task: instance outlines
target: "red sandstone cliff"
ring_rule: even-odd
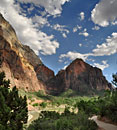
[[[54,88],[58,94],[59,93],[65,91],[68,89],[71,89],[76,91],[79,92],[87,93],[91,91],[96,90],[109,89],[109,84],[108,82],[103,75],[101,70],[95,67],[93,67],[86,63],[84,61],[80,59],[76,59],[64,70],[59,71],[59,73],[52,79],[48,82],[48,89],[53,90],[52,88]]]
[[[11,87],[12,86],[16,85],[17,88],[23,89],[27,91],[37,91],[41,89],[46,90],[46,86],[44,81],[43,83],[43,79],[50,79],[47,77],[52,77],[49,75],[53,75],[53,71],[52,71],[43,65],[43,64],[39,58],[33,51],[31,48],[25,45],[21,44],[17,37],[15,32],[11,25],[5,20],[1,14],[0,15],[0,71],[5,71],[6,77],[6,78],[10,79],[11,83]],[[35,70],[36,68],[37,72]],[[38,67],[38,71],[37,69]],[[44,69],[45,67],[45,71]],[[48,74],[47,72],[48,70]],[[43,72],[43,76],[42,74]],[[40,75],[42,76],[39,76]]]

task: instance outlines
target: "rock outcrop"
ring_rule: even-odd
[[[75,90],[75,91],[83,93],[87,93],[91,91],[96,90],[98,91],[104,89],[109,89],[109,84],[108,82],[103,75],[101,70],[99,68],[93,67],[86,63],[81,59],[76,59],[64,70],[59,71],[57,75],[52,79],[48,82],[48,89],[50,89],[50,91],[53,91],[53,89],[57,92],[55,93],[60,93],[65,91],[69,89]]]
[[[52,71],[45,66],[43,64],[39,58],[33,51],[31,48],[25,45],[21,44],[17,37],[15,32],[11,25],[5,20],[1,14],[0,15],[0,71],[5,71],[6,76],[11,82],[11,86],[17,86],[17,88],[23,89],[27,91],[37,91],[41,89],[46,90],[46,85],[43,81],[44,78],[49,79],[51,72],[53,75],[53,71]],[[48,76],[47,73],[45,71],[47,71],[48,69]],[[38,68],[37,74],[36,72],[37,68]],[[46,68],[46,70],[45,70],[41,68]],[[40,74],[42,76],[39,76],[39,72]],[[44,71],[44,73],[42,72]],[[43,73],[43,76],[42,74]]]

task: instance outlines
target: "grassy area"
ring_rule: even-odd
[[[69,90],[63,93],[59,96],[54,96],[46,94],[42,91],[34,92],[27,92],[23,90],[21,90],[20,89],[19,94],[22,96],[26,95],[28,100],[31,102],[29,104],[38,109],[41,109],[48,108],[49,110],[62,109],[61,107],[58,107],[62,105],[66,106],[64,105],[71,107],[73,107],[76,103],[81,101],[82,100],[87,101],[91,100],[95,100],[95,99],[99,97],[97,96],[92,97],[90,96],[82,96],[76,95],[76,94],[73,90]],[[35,99],[40,100],[42,100],[42,102],[40,103],[35,102]],[[57,110],[60,111],[62,110]]]
[[[26,95],[29,100],[33,100],[33,98],[40,99],[40,100],[49,101],[54,105],[66,104],[71,105],[75,104],[76,102],[82,100],[87,101],[91,99],[91,98],[94,99],[98,97],[98,94],[94,96],[89,95],[87,96],[80,95],[76,92],[70,89],[65,92],[61,93],[62,94],[58,96],[54,96],[46,94],[42,91],[41,90],[37,92],[27,92],[23,90],[19,90],[19,94],[22,96]],[[102,93],[99,95],[103,95],[103,91],[99,92]]]

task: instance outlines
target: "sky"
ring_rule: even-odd
[[[107,79],[110,83],[112,79],[112,74],[117,72],[117,0],[0,0],[0,11],[7,21],[12,25],[15,30],[19,40],[24,44],[30,46],[40,58],[44,64],[55,72],[55,75],[61,69],[65,69],[71,62],[77,58],[81,58],[90,65],[95,66],[102,69],[103,73]]]

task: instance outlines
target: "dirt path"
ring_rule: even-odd
[[[105,130],[117,130],[117,126],[112,124],[106,123],[103,122],[98,120],[97,117],[98,116],[94,116],[91,118],[90,119],[95,121],[99,127],[103,128]]]
[[[28,125],[33,121],[37,119],[38,119],[39,115],[39,111],[29,111],[28,116],[28,121],[27,125]]]

